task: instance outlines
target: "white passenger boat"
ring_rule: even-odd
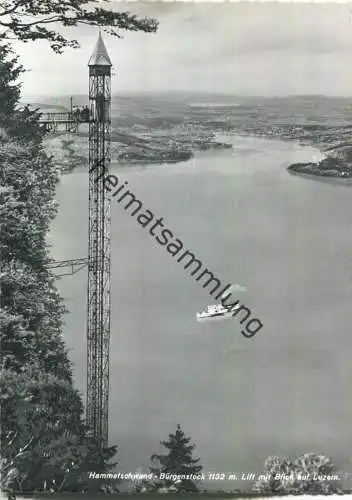
[[[232,317],[234,311],[240,307],[239,305],[235,306],[233,309],[229,309],[220,304],[215,304],[217,305],[208,305],[205,311],[201,312],[202,313],[197,313],[197,321],[200,321],[208,319],[223,319]]]

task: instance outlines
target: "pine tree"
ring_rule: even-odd
[[[27,106],[20,106],[19,103],[21,92],[21,83],[17,82],[20,75],[25,72],[24,68],[19,62],[19,57],[15,55],[13,50],[10,44],[2,43],[0,46],[0,127],[1,133],[0,138],[4,137],[4,130],[6,130],[5,138],[11,137],[21,142],[27,142],[29,139],[37,143],[41,143],[45,132],[44,128],[40,125],[39,120],[40,115],[36,110],[32,110]]]
[[[17,82],[18,78],[23,71],[23,67],[18,62],[18,57],[12,57],[13,52],[9,44],[0,45],[0,122],[5,118],[9,118],[14,112],[20,96],[20,89],[21,85]]]
[[[176,484],[177,490],[194,492],[198,491],[197,480],[192,478],[183,478],[181,476],[198,475],[203,468],[199,463],[200,458],[191,458],[195,445],[191,443],[191,438],[186,437],[179,424],[175,434],[169,434],[169,441],[161,441],[160,444],[169,450],[167,454],[152,454],[151,459],[153,465],[149,469],[158,479],[162,473],[180,476],[180,482]],[[175,480],[172,478],[160,481],[160,485],[167,487],[175,484]]]

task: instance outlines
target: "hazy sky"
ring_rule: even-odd
[[[125,33],[122,41],[104,34],[104,39],[114,66],[112,88],[113,94],[140,91],[180,90],[253,95],[313,94],[342,95],[352,95],[352,36],[351,7],[347,4],[280,3],[244,2],[240,3],[150,2],[124,2],[112,1],[113,10],[129,11],[144,16],[156,17],[160,23],[158,34]],[[67,49],[63,56],[52,53],[45,42],[22,44],[16,43],[16,50],[20,53],[24,66],[32,71],[23,76],[23,95],[82,94],[88,92],[87,63],[96,42],[97,30],[87,27],[71,28],[71,36],[80,42],[81,49]]]

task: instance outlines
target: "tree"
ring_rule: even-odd
[[[148,33],[156,32],[158,24],[155,19],[145,18],[140,18],[127,12],[114,12],[109,9],[102,8],[102,3],[109,4],[109,0],[99,0],[99,6],[93,8],[91,0],[2,0],[0,10],[0,33],[2,40],[18,39],[25,42],[43,39],[48,41],[53,51],[60,54],[65,47],[78,48],[79,44],[77,40],[69,40],[62,34],[57,31],[57,25],[70,28],[80,25],[84,25],[101,27],[108,34],[121,38],[120,30],[141,31]]]
[[[57,205],[53,200],[57,183],[59,179],[59,170],[46,155],[41,146],[35,143],[19,144],[9,140],[1,144],[2,156],[2,168],[0,172],[0,184],[4,187],[0,193],[0,230],[1,234],[0,249],[2,263],[0,273],[1,308],[0,313],[2,317],[1,339],[1,366],[7,369],[18,371],[29,362],[36,362],[40,369],[55,374],[60,378],[72,381],[72,368],[61,333],[62,325],[62,318],[65,308],[56,288],[54,276],[47,270],[49,246],[46,241],[46,236],[57,210]]]
[[[1,45],[0,48],[0,117],[2,118],[11,116],[14,112],[20,97],[20,84],[16,83],[18,78],[23,71],[23,67],[18,64],[18,57],[12,57],[13,52],[9,45]]]
[[[47,268],[49,249],[46,238],[57,208],[54,198],[60,172],[45,152],[41,142],[42,134],[37,124],[37,116],[29,110],[16,110],[20,90],[13,83],[21,71],[16,58],[10,59],[10,50],[0,49],[0,126],[6,126],[6,133],[1,135],[0,202],[0,253],[1,257],[0,278],[0,344],[0,381],[2,476],[5,486],[20,489],[42,486],[41,474],[46,465],[51,445],[68,431],[75,434],[81,432],[82,400],[72,381],[72,367],[62,335],[62,318],[65,308],[55,285],[55,279]]]
[[[83,406],[78,391],[74,389],[71,382],[63,380],[42,371],[32,363],[23,367],[22,374],[2,369],[0,383],[1,427],[2,456],[7,464],[12,464],[12,468],[19,471],[15,482],[17,490],[28,489],[35,486],[39,489],[43,484],[41,478],[54,443],[68,433],[72,435],[80,435],[84,429],[81,420]],[[2,445],[7,442],[6,448]]]
[[[292,463],[289,459],[272,456],[266,460],[264,467],[264,473],[257,481],[254,486],[254,490],[262,493],[266,493],[279,494],[285,492],[284,481],[278,478],[281,475],[289,475],[293,467]]]
[[[175,434],[169,434],[169,441],[161,441],[160,444],[169,450],[167,454],[153,454],[151,457],[152,466],[150,468],[150,472],[154,474],[158,479],[162,473],[167,474],[174,475],[176,478],[160,479],[159,486],[169,487],[175,484],[175,479],[181,481],[176,484],[177,490],[194,492],[198,491],[197,485],[198,479],[189,476],[198,476],[203,467],[199,463],[199,458],[192,458],[192,453],[195,447],[190,438],[186,437],[184,433],[181,429],[180,425],[177,425],[177,429]]]
[[[254,490],[261,493],[270,494],[326,494],[341,493],[341,487],[340,477],[337,473],[336,467],[332,464],[331,459],[321,454],[309,453],[297,457],[294,461],[287,458],[269,457],[265,463],[265,473],[259,477],[254,486]]]
[[[2,409],[1,436],[2,452],[1,470],[2,488],[10,490],[28,491],[49,489],[53,491],[67,491],[98,490],[107,483],[106,479],[89,479],[89,472],[107,472],[117,465],[111,461],[118,451],[116,446],[103,448],[93,439],[89,437],[80,418],[83,408],[80,397],[69,382],[60,380],[52,375],[41,373],[30,365],[21,375],[3,370],[0,380],[0,401]]]
[[[64,434],[50,445],[50,451],[47,455],[47,460],[41,474],[42,482],[46,482],[46,487],[56,492],[71,491],[71,492],[92,491],[99,491],[102,487],[107,486],[108,482],[106,478],[102,479],[91,479],[88,474],[93,471],[96,473],[105,473],[115,468],[118,462],[112,463],[111,461],[118,451],[116,446],[101,448],[100,444],[87,436],[85,432],[76,435],[68,433]]]
[[[1,142],[9,137],[11,137],[23,143],[29,140],[39,143],[41,142],[45,132],[44,128],[40,125],[39,120],[40,114],[35,110],[31,110],[28,105],[21,108],[18,105],[20,97],[21,85],[18,81],[19,76],[26,70],[19,63],[19,58],[14,53],[9,43],[0,45],[0,127],[1,131],[0,138]]]
[[[42,489],[49,483],[54,490],[60,490],[72,483],[90,467],[94,470],[106,470],[113,466],[109,461],[116,453],[116,446],[101,450],[99,445],[86,438],[81,422],[82,404],[81,399],[72,382],[72,367],[62,335],[63,316],[65,308],[55,285],[55,278],[48,269],[49,249],[46,238],[57,209],[54,198],[60,172],[43,149],[44,131],[39,122],[39,113],[27,107],[19,108],[20,86],[18,79],[24,70],[7,41],[16,39],[24,42],[46,40],[54,52],[61,53],[65,47],[79,47],[77,40],[68,40],[58,29],[84,25],[102,27],[103,31],[120,38],[120,30],[152,32],[157,31],[157,22],[153,19],[140,19],[127,12],[117,12],[102,8],[101,0],[99,7],[92,7],[90,0],[2,0],[0,7],[0,136],[1,159],[0,180],[0,252],[1,258],[0,281],[0,316],[1,328],[0,377],[1,431],[2,454],[1,467],[5,482],[23,489]]]
[[[0,489],[10,492],[19,488],[17,486],[21,479],[20,471],[17,462],[22,461],[33,441],[32,438],[14,454],[12,452],[12,457],[10,458],[12,445],[17,433],[13,432],[8,432],[1,438],[1,446],[2,444],[0,463],[0,479],[1,477]]]
[[[20,373],[8,370],[2,370],[0,381],[0,400],[2,409],[1,414],[1,433],[14,432],[18,435],[13,444],[19,444],[20,449],[21,443],[28,441],[33,435],[37,435],[43,429],[49,434],[48,429],[52,428],[52,435],[59,436],[63,430],[78,434],[82,431],[81,416],[83,412],[83,405],[78,391],[73,388],[70,381],[60,379],[52,374],[43,372],[34,364],[27,364]]]

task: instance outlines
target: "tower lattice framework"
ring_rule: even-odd
[[[110,195],[104,184],[104,177],[108,174],[110,161],[111,95],[111,62],[100,34],[98,42],[88,64],[89,68],[89,106],[90,110],[89,129],[89,214],[88,259],[87,364],[87,388],[86,423],[93,436],[105,447],[108,443],[109,387],[110,312],[111,235],[110,202]]]

